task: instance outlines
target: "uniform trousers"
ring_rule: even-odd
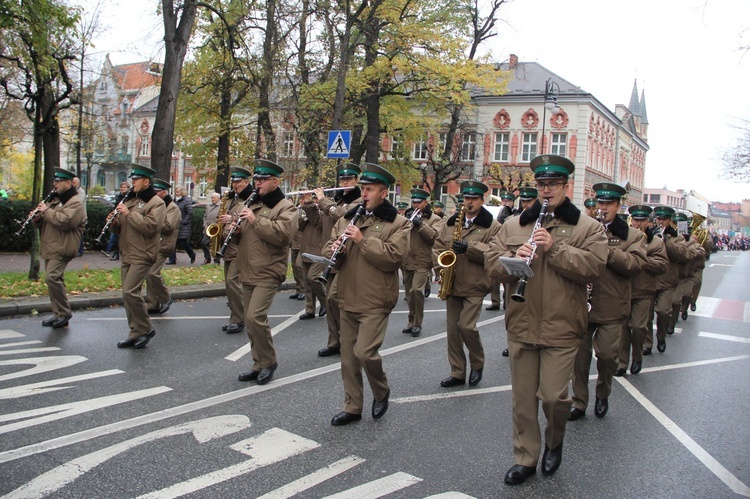
[[[298,257],[300,253],[300,249],[290,249],[291,255],[291,261],[293,277],[295,281],[295,288],[297,294],[303,294],[305,291],[303,275],[302,269],[298,262]]]
[[[536,467],[541,450],[541,434],[538,416],[538,409],[540,400],[547,422],[545,433],[545,442],[550,449],[554,449],[563,443],[567,421],[572,402],[568,388],[573,371],[578,346],[560,347],[547,347],[508,340],[512,387],[514,460],[516,464],[532,467]]]
[[[617,367],[617,360],[622,330],[622,323],[608,324],[601,324],[589,323],[585,335],[581,341],[575,361],[573,380],[573,407],[585,411],[588,404],[589,394],[589,373],[592,355],[592,346],[597,358],[597,368],[598,376],[595,393],[599,399],[607,399],[611,391],[613,375]]]
[[[681,311],[686,312],[693,301],[694,290],[696,287],[700,287],[700,283],[698,279],[695,274],[692,274],[686,278],[685,284],[682,290],[681,305]]]
[[[165,255],[160,252],[157,256],[157,259],[151,268],[146,279],[146,304],[148,309],[158,309],[163,304],[170,300],[170,295],[169,291],[165,284],[161,272],[169,255]]]
[[[491,302],[491,306],[500,306],[501,302],[501,298],[500,285],[493,282],[491,286],[490,294]]]
[[[618,361],[618,367],[624,369],[628,367],[630,356],[630,350],[632,344],[633,362],[642,362],[642,353],[644,341],[648,334],[648,321],[652,319],[652,298],[631,299],[631,310],[628,319],[623,325],[623,329],[620,338]]]
[[[473,371],[483,369],[485,361],[483,346],[476,324],[481,312],[483,296],[465,297],[449,296],[446,301],[447,313],[447,342],[448,358],[451,369],[451,376],[458,379],[466,379],[466,358],[463,347],[464,343],[468,349],[470,366]]]
[[[230,311],[230,323],[234,324],[244,322],[244,318],[243,294],[242,286],[239,279],[239,268],[236,260],[226,261],[225,259],[224,264],[225,285]]]
[[[672,310],[670,326],[674,328],[679,318],[682,300],[682,297],[684,293],[684,289],[690,285],[687,281],[687,278],[681,278],[677,287],[674,291],[672,297]]]
[[[326,286],[327,304],[326,308],[327,312],[326,316],[328,329],[328,336],[327,347],[337,349],[341,348],[340,339],[340,311],[338,297],[338,291],[337,280],[338,274],[330,274]]]
[[[341,309],[340,313],[341,329],[341,370],[345,396],[343,411],[353,414],[361,414],[363,410],[364,393],[363,386],[362,370],[364,369],[375,400],[383,400],[388,392],[388,381],[382,366],[382,359],[379,353],[379,349],[383,342],[387,328],[389,315],[385,314],[366,314],[350,312]]]
[[[703,270],[701,269],[694,274],[694,283],[692,291],[691,303],[696,304],[702,285]]]
[[[407,302],[409,309],[407,329],[416,326],[421,326],[423,321],[425,300],[424,293],[425,288],[429,281],[431,274],[431,268],[425,268],[413,270],[404,270],[404,283]]]
[[[672,288],[672,289],[661,290],[657,291],[655,298],[654,309],[656,316],[656,334],[657,340],[661,341],[665,340],[667,329],[671,326],[672,316],[672,296],[676,289]],[[653,336],[651,333],[645,342],[645,347],[650,348],[653,344]]]
[[[66,287],[64,281],[64,272],[70,260],[45,259],[45,282],[48,288],[52,312],[54,313],[55,317],[69,317],[72,313],[66,293]]]
[[[306,262],[301,257],[299,258],[301,265],[306,305],[306,312],[314,314],[316,306],[316,297],[321,306],[326,307],[326,298],[325,285],[314,280],[318,276],[322,275],[326,267],[324,264]]]
[[[142,335],[147,333],[153,329],[152,323],[147,311],[147,307],[145,301],[141,295],[143,285],[151,269],[153,264],[145,263],[139,263],[127,264],[123,263],[121,267],[121,275],[123,302],[130,329],[129,338],[135,339]]]
[[[242,288],[243,303],[245,312],[244,320],[251,346],[252,357],[254,362],[252,369],[256,371],[271,367],[277,360],[272,338],[271,329],[268,323],[268,312],[277,293],[277,286],[269,287],[254,286],[243,283]]]

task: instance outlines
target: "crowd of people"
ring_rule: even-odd
[[[750,249],[750,238],[740,234],[731,236],[727,234],[721,234],[713,233],[711,235],[714,245],[718,250],[727,251],[745,251]]]

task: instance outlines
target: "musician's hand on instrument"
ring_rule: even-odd
[[[533,247],[529,242],[526,242],[516,250],[515,258],[526,259],[531,255],[533,251]]]
[[[412,224],[417,228],[421,227],[423,224],[423,223],[420,217],[418,216],[413,219],[412,222]]]
[[[322,199],[325,197],[325,193],[323,188],[321,187],[319,187],[314,189],[314,193],[318,200]]]
[[[342,238],[337,238],[332,245],[332,252],[335,253],[338,251],[339,254],[344,254],[346,249],[346,246],[342,246]]]
[[[255,215],[254,211],[247,207],[244,207],[240,213],[240,218],[248,221],[251,225],[255,222],[257,218]]]
[[[117,212],[124,216],[126,216],[129,214],[129,210],[125,204],[121,202],[115,208]]]
[[[348,225],[344,233],[348,239],[351,239],[355,244],[359,244],[363,240],[363,236],[359,228],[353,225]]]
[[[538,228],[534,233],[534,241],[537,246],[537,251],[545,252],[549,250],[553,244],[553,240],[551,234],[547,230],[543,228]]]
[[[465,253],[468,249],[468,242],[461,240],[457,241],[452,242],[452,246],[451,247],[453,251],[457,254],[461,254]]]
[[[312,194],[311,192],[307,192],[303,194],[302,193],[301,200],[304,203],[312,203]]]
[[[222,214],[219,218],[220,223],[224,224],[228,224],[232,222],[233,220],[233,215],[229,213],[224,213],[226,214]]]
[[[41,215],[43,213],[50,207],[43,202],[40,202],[36,209]]]

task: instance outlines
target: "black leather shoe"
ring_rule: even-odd
[[[601,418],[605,416],[608,411],[608,399],[600,399],[597,397],[595,401],[594,410],[596,417]]]
[[[146,333],[139,336],[136,340],[133,346],[134,349],[139,349],[144,348],[155,335],[155,330],[153,329]]]
[[[316,318],[314,313],[305,312],[299,316],[299,320],[307,320]]]
[[[168,261],[167,260],[166,265],[176,265],[176,261]]]
[[[278,366],[276,362],[268,368],[262,368],[257,378],[257,384],[262,385],[266,384],[272,380],[274,373]]]
[[[427,298],[430,296],[431,292],[431,288],[429,287],[424,290],[424,297]]]
[[[159,313],[159,309],[157,308],[151,308],[147,309],[147,314],[150,315],[158,315]]]
[[[666,342],[663,340],[659,340],[657,343],[657,349],[660,353],[664,353],[666,349]]]
[[[556,449],[549,449],[545,444],[545,448],[542,459],[542,467],[541,465],[542,472],[546,477],[554,474],[560,466],[562,459],[562,442]]]
[[[362,418],[360,414],[353,414],[342,411],[333,417],[331,421],[331,425],[338,426],[343,426],[348,424],[352,422],[358,421]]]
[[[326,307],[325,307],[321,305],[318,312],[318,317],[325,317],[327,313]]]
[[[422,327],[420,326],[416,326],[411,329],[411,333],[412,337],[418,337],[420,336],[422,331]]]
[[[674,326],[670,326],[666,331],[667,335],[673,335],[675,330],[675,328]]]
[[[619,377],[625,376],[626,374],[626,369],[622,368],[617,368],[617,369],[614,374],[614,376]]]
[[[173,300],[170,298],[167,302],[161,305],[158,312],[163,315],[164,314],[168,311],[173,303]]]
[[[190,263],[193,264],[195,263],[196,258],[195,253],[190,259]]]
[[[442,386],[440,387],[449,387],[460,386],[465,384],[465,380],[463,379],[456,378],[451,376],[441,381],[440,385]]]
[[[304,293],[301,293],[297,294],[297,300],[301,301],[304,300],[305,300],[305,295]]]
[[[135,345],[136,339],[134,338],[128,338],[128,339],[120,341],[117,343],[117,347],[120,348],[131,348]]]
[[[696,310],[696,305],[695,303],[691,303],[690,308],[691,311],[695,312]]]
[[[644,347],[642,354],[645,356],[651,355],[652,353],[652,348],[650,347],[646,347],[645,349]]]
[[[47,327],[51,327],[53,324],[57,319],[56,315],[46,320],[42,321],[42,326]]]
[[[536,468],[519,465],[513,465],[506,473],[504,480],[506,484],[512,485],[516,485],[524,483],[526,479],[536,474]]]
[[[385,414],[388,409],[389,403],[390,389],[389,389],[385,396],[381,401],[373,400],[372,409],[372,415],[373,419],[379,419]]]
[[[325,347],[317,352],[317,355],[321,357],[326,357],[330,356],[339,355],[340,353],[340,349],[338,348]]]
[[[411,334],[412,332],[412,328],[406,328],[402,330],[403,335],[404,334]]]
[[[290,294],[289,299],[297,300],[295,299],[297,299],[299,294],[297,293],[295,293],[291,295]]]
[[[505,357],[509,357],[509,350],[507,347],[506,350],[505,348],[501,354],[501,355]]]
[[[482,379],[482,373],[483,369],[479,369],[477,370],[471,370],[469,378],[469,385],[472,386],[476,386]]]
[[[688,318],[688,314],[687,310],[686,310],[682,312],[681,317],[684,320],[682,321],[686,321]]]
[[[485,310],[490,311],[496,311],[500,310],[500,306],[498,305],[491,305],[487,307],[486,306]]]
[[[231,324],[226,324],[221,327],[222,331],[226,331],[227,329]]]
[[[256,381],[261,371],[251,370],[250,371],[242,373],[238,376],[238,380],[243,382],[248,381]]]
[[[72,316],[67,316],[63,317],[59,317],[54,320],[51,325],[52,328],[61,328],[66,327],[69,325],[69,321]]]
[[[584,417],[585,417],[585,412],[586,411],[575,408],[573,408],[570,413],[568,419],[570,421],[575,421]]]
[[[639,373],[641,371],[642,367],[642,362],[633,361],[630,370],[631,374],[635,375]]]
[[[245,325],[243,321],[238,323],[228,324],[225,330],[227,334],[233,334],[238,333],[244,330]]]

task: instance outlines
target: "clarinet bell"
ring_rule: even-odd
[[[511,300],[522,303],[526,301],[525,298],[525,289],[527,281],[526,278],[521,278],[518,283],[518,285],[515,293],[511,295]]]

